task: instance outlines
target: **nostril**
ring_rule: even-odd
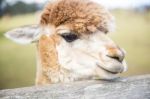
[[[124,60],[125,53],[124,52],[121,48],[117,46],[115,47],[110,46],[107,48],[107,52],[106,56],[110,58],[118,61],[121,62]]]
[[[107,55],[107,56],[120,62],[124,61],[121,59],[119,58],[121,57],[115,56],[111,56]]]
[[[113,56],[114,57],[110,57],[119,61],[119,57]]]

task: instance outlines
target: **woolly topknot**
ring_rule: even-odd
[[[50,24],[55,26],[56,27],[60,26],[61,25],[67,25],[70,29],[70,30],[80,34],[87,34],[96,32],[98,30],[105,33],[110,32],[111,28],[112,28],[113,18],[109,12],[102,6],[91,1],[87,0],[56,0],[47,4],[43,11],[41,18],[40,24],[42,25],[46,25]]]

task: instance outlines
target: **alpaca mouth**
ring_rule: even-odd
[[[114,74],[118,74],[118,72],[115,72],[108,70],[97,64],[98,67],[103,70],[109,73]]]

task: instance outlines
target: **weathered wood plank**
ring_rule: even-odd
[[[23,88],[13,89],[1,90],[0,93],[0,99],[150,99],[150,75],[144,75],[142,76],[133,77],[125,78],[120,78],[110,81],[104,81],[100,80],[94,81],[84,81],[71,83],[65,84],[56,84],[44,86],[35,87],[37,86]]]

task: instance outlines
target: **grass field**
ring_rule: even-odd
[[[29,15],[23,15],[12,17],[3,17],[0,21],[0,79],[0,89],[9,88],[21,87],[25,86],[29,86],[34,84],[35,72],[36,69],[35,48],[34,44],[26,45],[19,45],[3,37],[3,33],[7,31],[12,28],[23,25],[32,24],[36,23],[36,15],[32,14],[27,14]],[[109,36],[117,43],[126,50],[127,54],[126,58],[129,68],[127,72],[122,75],[123,76],[137,75],[142,74],[146,74],[150,73],[150,21],[150,12],[148,13],[141,14],[133,12],[121,11],[113,11],[113,14],[116,18],[117,28],[115,33],[110,33]]]

